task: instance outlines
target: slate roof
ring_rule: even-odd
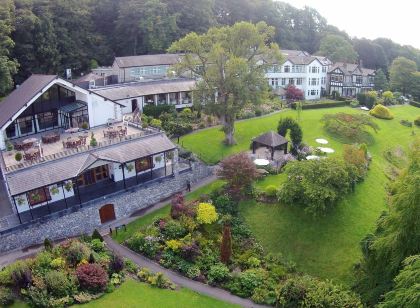
[[[140,55],[136,56],[116,57],[115,61],[119,68],[137,67],[143,66],[164,65],[172,65],[178,63],[182,54],[156,54],[154,55]]]
[[[284,137],[277,133],[273,131],[269,131],[269,132],[263,134],[257,137],[252,139],[254,143],[255,142],[266,146],[272,147],[275,147],[288,143],[287,139],[284,138]]]
[[[174,149],[175,146],[164,133],[147,136],[136,140],[130,140],[125,142],[88,152],[82,153],[37,165],[5,175],[10,191],[11,195],[16,195],[38,188],[67,180],[76,177],[87,168],[99,160],[111,161],[121,163],[133,161],[140,158]]]
[[[102,96],[114,101],[119,100],[148,95],[164,93],[169,93],[185,91],[192,91],[195,87],[196,81],[189,79],[179,79],[177,80],[160,80],[156,81],[144,82],[131,83],[113,86],[109,86],[104,88],[91,89],[91,91]]]
[[[21,109],[35,96],[46,86],[55,79],[57,78],[57,75],[42,75],[34,74],[27,79],[18,87],[5,98],[0,102],[0,127],[2,127]]]

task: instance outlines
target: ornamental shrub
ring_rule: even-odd
[[[54,296],[59,297],[63,297],[72,293],[72,289],[75,289],[75,285],[73,281],[69,280],[66,273],[61,271],[51,271],[47,273],[46,274],[44,278],[45,284],[48,292]]]
[[[265,187],[265,194],[266,196],[272,198],[270,197],[275,197],[277,194],[278,190],[276,186],[274,185],[267,185],[269,186]]]
[[[165,225],[165,226],[161,232],[165,237],[167,239],[177,239],[182,237],[186,235],[187,231],[178,220],[169,220]]]
[[[224,215],[228,214],[231,215],[235,215],[237,212],[237,207],[235,202],[229,198],[229,196],[225,194],[221,194],[223,195],[219,195],[215,198],[213,203],[216,209],[219,214]]]
[[[414,121],[414,123],[416,126],[420,126],[420,116],[418,116]]]
[[[211,284],[222,283],[228,280],[230,275],[230,273],[228,267],[222,263],[218,263],[212,266],[211,266],[207,274],[207,278],[209,283]]]
[[[358,180],[361,180],[366,175],[368,164],[367,158],[367,154],[365,151],[364,147],[353,144],[354,145],[344,145],[343,151],[343,155],[344,161],[356,167],[357,171],[357,176]]]
[[[51,268],[56,269],[61,269],[65,267],[65,261],[62,257],[58,257],[58,258],[53,259],[50,264]]]
[[[156,128],[160,128],[162,127],[162,123],[161,120],[157,119],[152,119],[150,123],[150,125]]]
[[[84,244],[78,241],[72,241],[69,247],[65,253],[67,260],[67,261],[71,266],[75,266],[81,262],[83,260],[87,260],[89,257],[90,253],[90,249]]]
[[[19,261],[11,265],[11,278],[13,286],[19,289],[26,288],[32,283],[32,273],[29,267],[26,262],[22,261]]]
[[[114,254],[111,258],[109,265],[109,269],[110,273],[119,273],[123,271],[124,267],[124,260],[120,257],[119,256]]]
[[[51,251],[53,247],[53,243],[52,242],[49,238],[45,238],[44,242],[44,246],[45,250],[50,251]]]
[[[218,219],[218,215],[215,208],[216,207],[209,203],[199,203],[197,210],[197,221],[202,224],[211,224],[217,220]]]
[[[375,117],[382,119],[393,119],[394,116],[393,115],[388,108],[380,104],[377,104],[373,109],[369,111],[369,114]]]
[[[288,131],[290,131],[290,138],[292,143],[294,147],[297,147],[302,141],[303,135],[302,130],[300,126],[293,118],[290,117],[280,118],[277,129],[279,134],[285,137]]]
[[[173,240],[169,240],[165,242],[167,247],[173,251],[175,252],[179,251],[182,245],[182,244],[179,240],[171,239]]]
[[[12,293],[10,289],[3,287],[0,286],[0,305],[4,307],[7,306],[12,305],[14,301],[14,298]]]
[[[104,240],[102,236],[97,229],[94,229],[93,233],[92,234],[92,240],[95,239],[97,239],[101,241],[102,243]]]
[[[220,251],[220,261],[225,264],[229,264],[232,254],[232,239],[230,226],[227,224],[225,224],[223,229],[223,233]]]
[[[92,239],[91,243],[90,241],[90,246],[95,252],[100,253],[105,251],[105,246],[104,241],[103,243],[100,239],[94,238],[96,239]]]
[[[241,297],[251,297],[253,294],[255,289],[262,287],[264,283],[268,276],[267,272],[262,269],[250,269],[241,273],[236,277],[232,281],[228,286],[231,292]]]
[[[100,265],[96,264],[84,264],[77,267],[76,272],[77,278],[81,287],[82,288],[94,292],[99,292],[104,291],[108,282],[108,276],[104,269]]]

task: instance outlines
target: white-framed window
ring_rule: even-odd
[[[286,78],[282,78],[281,81],[281,85],[284,85],[282,86],[286,85]]]
[[[311,84],[312,86],[317,85],[317,78],[311,78]]]
[[[327,67],[325,66],[322,67],[322,72],[325,73],[327,72]]]
[[[294,85],[294,78],[290,78],[289,80],[289,84]]]
[[[303,83],[303,78],[297,78],[296,81],[296,85],[302,85]]]
[[[315,66],[312,66],[311,72],[314,73],[319,73],[319,67]]]
[[[316,90],[312,90],[310,91],[311,95],[312,96],[316,95]]]
[[[307,95],[310,96],[310,91],[309,89]]]
[[[284,72],[288,73],[289,71],[290,73],[290,66],[289,65],[285,65],[284,68]]]

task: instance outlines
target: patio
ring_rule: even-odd
[[[150,129],[146,130],[118,122],[119,123],[113,123],[112,127],[104,126],[96,127],[88,130],[70,129],[66,130],[62,129],[46,132],[11,140],[17,149],[2,152],[6,170],[8,172],[24,168],[40,162],[53,160],[65,156],[86,151],[91,148],[90,144],[92,133],[96,140],[97,148],[107,145],[121,142],[125,140],[139,138],[143,136],[155,132]],[[19,152],[22,156],[21,162],[16,160],[15,156]]]

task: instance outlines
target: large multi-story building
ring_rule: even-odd
[[[292,50],[282,50],[284,57],[284,62],[274,66],[266,72],[266,77],[270,86],[283,96],[286,88],[290,85],[294,85],[303,92],[305,99],[310,100],[320,99],[321,95],[324,95],[326,91],[326,83],[328,67],[331,63],[327,58],[319,56],[313,56],[304,51]]]
[[[347,63],[337,62],[330,67],[328,71],[327,86],[327,91],[329,95],[333,95],[334,92],[341,96],[349,97],[353,97],[360,93],[368,91],[373,89],[374,87],[375,70],[364,68],[358,64]]]
[[[178,163],[175,145],[159,130],[142,127],[139,121],[125,119],[125,113],[133,111],[118,100],[118,88],[109,88],[102,90],[85,89],[54,75],[32,75],[0,103],[0,165],[5,185],[0,183],[0,198],[6,194],[10,202],[0,202],[0,218],[6,211],[16,215],[22,223],[54,213],[67,210],[76,210],[83,204],[94,199],[157,179],[162,180],[173,175],[175,167]],[[179,92],[175,82],[161,91],[172,91]],[[129,88],[123,90],[136,91]]]

